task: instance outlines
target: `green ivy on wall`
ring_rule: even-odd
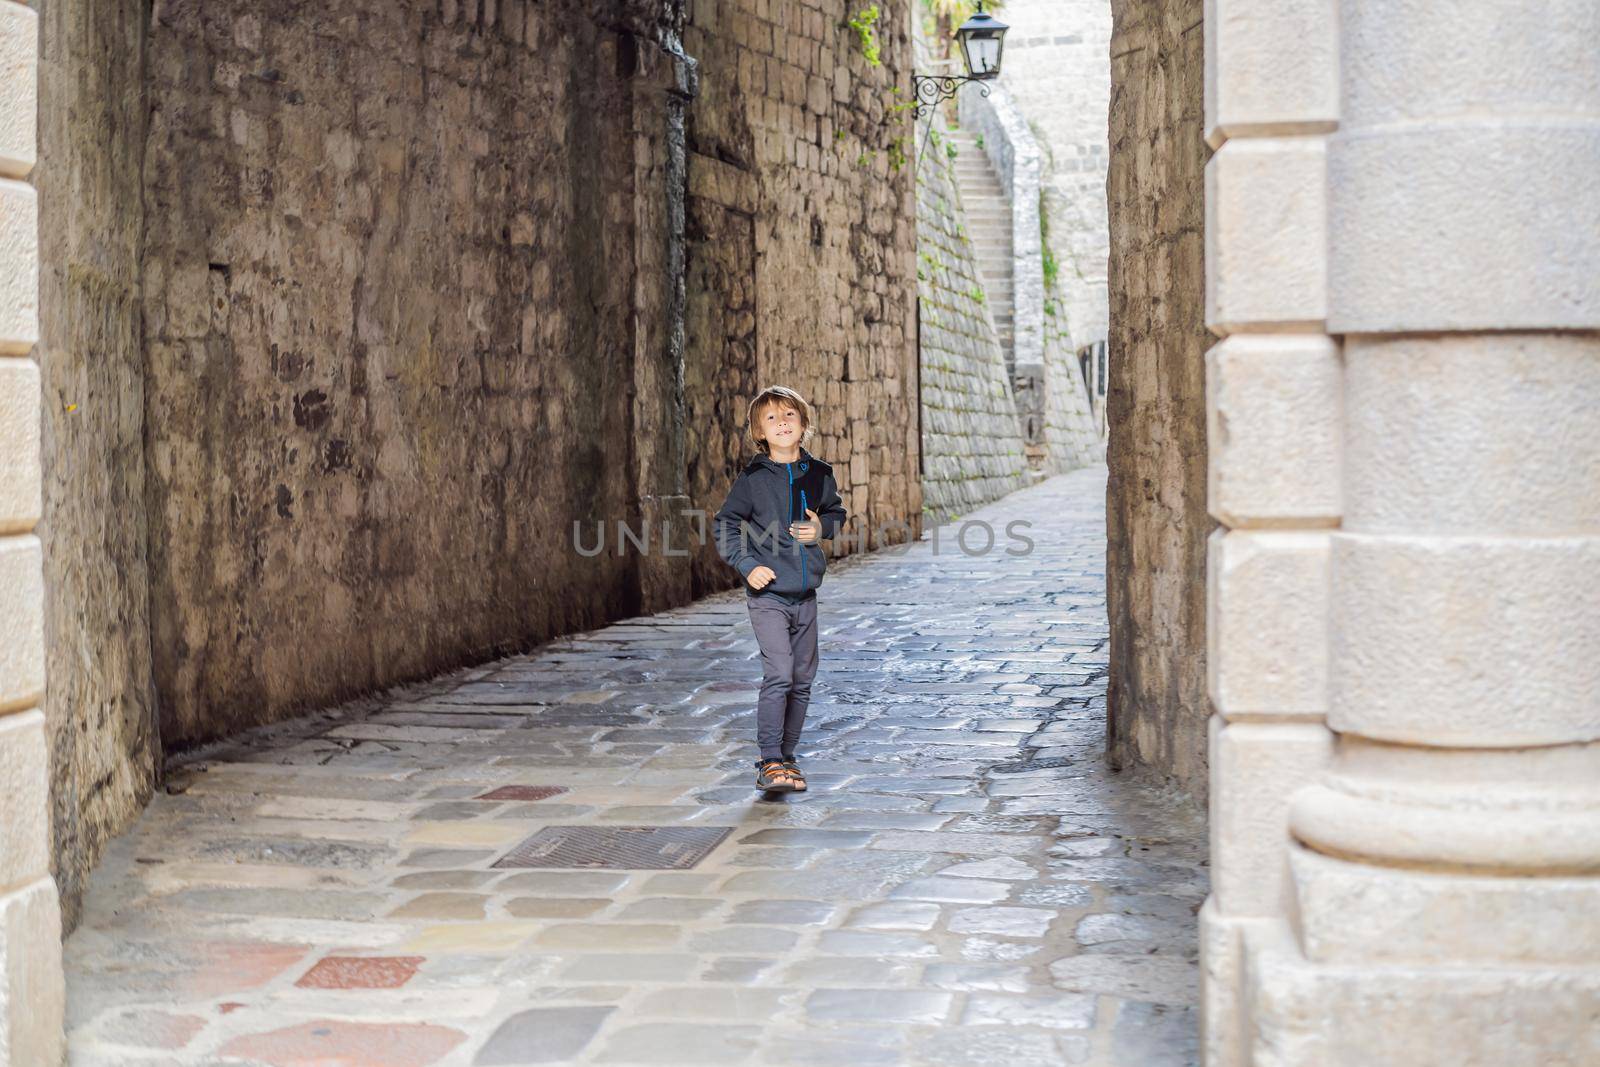
[[[875,30],[880,14],[880,8],[875,4],[859,11],[847,21],[847,26],[856,32],[863,53],[869,65],[876,67],[881,65],[881,53]]]

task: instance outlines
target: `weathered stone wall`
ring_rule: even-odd
[[[530,5],[321,7],[282,0],[274,4],[168,4],[157,8],[150,38],[145,277],[152,641],[165,744],[180,744],[629,612],[632,563],[611,553],[584,560],[572,550],[572,524],[631,518],[634,435],[660,431],[632,424],[635,219],[629,42],[590,20]]]
[[[1104,459],[1104,451],[1078,367],[1067,309],[1068,295],[1082,295],[1086,287],[1079,277],[1046,276],[1045,264],[1051,253],[1045,241],[1047,224],[1042,211],[1044,173],[1049,157],[1010,90],[997,84],[986,97],[969,85],[959,95],[961,123],[982,136],[983,149],[1011,200],[1012,228],[1014,347],[1012,387],[1024,419],[1025,445],[1033,468],[1045,473],[1064,473]],[[1042,394],[1031,402],[1025,392],[1030,386]],[[1038,430],[1027,435],[1029,418],[1037,419]],[[1103,215],[1104,189],[1092,193],[1101,202]],[[1103,282],[1089,288],[1103,295]]]
[[[750,451],[742,436],[745,407],[757,387],[778,382],[796,388],[816,406],[820,426],[811,451],[834,465],[845,505],[867,531],[887,530],[886,542],[902,541],[920,528],[914,290],[915,234],[909,115],[893,110],[909,81],[911,45],[907,2],[883,3],[874,29],[881,64],[871,65],[847,20],[865,6],[836,0],[696,0],[683,39],[701,70],[700,92],[687,115],[689,156],[689,348],[685,373],[690,383],[690,488],[700,505],[716,508]],[[701,574],[724,586],[730,573],[708,547],[701,549]],[[720,279],[720,288],[697,292],[694,282]]]
[[[42,376],[44,497],[40,534],[44,556],[48,679],[45,708],[52,763],[53,866],[70,928],[86,875],[108,837],[122,828],[150,796],[160,756],[151,668],[146,557],[143,358],[140,319],[142,208],[144,5],[136,0],[89,4],[38,0],[41,33],[38,191],[41,243],[39,360]]]
[[[1006,38],[1001,80],[1046,151],[1043,181],[1047,243],[1056,261],[1059,311],[1066,321],[1071,351],[1108,336],[1106,175],[1108,155],[1107,126],[1112,27],[1110,0],[1007,0],[1001,17],[1012,26]]]
[[[1085,383],[1071,339],[1069,325],[1064,314],[1055,314],[1052,309],[1060,306],[1060,290],[1049,289],[1043,324],[1043,341],[1045,382],[1044,431],[1046,446],[1042,468],[1048,474],[1062,473],[1105,461],[1106,449],[1096,423]]]
[[[308,705],[632,610],[666,586],[640,558],[581,561],[571,549],[571,520],[638,523],[656,497],[639,498],[661,448],[638,448],[632,427],[681,435],[680,338],[663,324],[683,290],[668,246],[672,77],[652,39],[670,39],[675,9],[655,4],[548,13],[514,2],[329,13],[289,2],[267,12],[169,3],[153,9],[145,278],[145,399],[156,668],[168,744],[183,744]],[[132,153],[63,141],[63,164],[116,181],[139,180],[142,103],[116,132],[139,142]],[[95,85],[83,113],[139,96]],[[581,568],[586,597],[552,595]],[[139,232],[138,197],[117,218]],[[84,643],[66,625],[55,649]],[[119,514],[126,530],[141,524],[136,507]],[[62,545],[63,552],[97,553],[94,545]],[[142,479],[138,452],[123,461]],[[123,580],[143,581],[143,559]]]
[[[924,507],[934,522],[947,521],[1029,483],[1021,424],[1002,349],[983,299],[983,289],[947,147],[935,131],[917,166],[918,282],[920,298],[921,381]]]
[[[1203,62],[1200,0],[1170,0],[1159,5],[1116,0],[1114,14],[1108,193],[1110,220],[1110,416],[1107,565],[1112,667],[1109,688],[1109,753],[1115,765],[1151,767],[1200,798],[1206,791],[1205,557],[1208,531],[1204,356],[1210,340],[1204,325],[1203,172],[1207,152],[1202,137]]]
[[[676,550],[697,532],[682,508],[716,508],[745,458],[744,406],[758,385],[783,380],[814,399],[822,422],[814,451],[833,462],[850,512],[899,541],[920,529],[909,120],[892,109],[910,62],[906,10],[887,8],[876,29],[882,65],[869,64],[843,5],[700,4],[687,36],[702,61],[674,57],[686,12],[670,2],[547,8],[523,2],[411,5],[171,3],[47,9],[45,239],[45,374],[50,616],[57,867],[70,902],[100,843],[149,794],[162,752],[736,582],[708,543],[677,559],[663,555],[659,524],[670,521]],[[619,553],[616,523],[651,528],[652,557]],[[605,524],[608,552],[587,558],[573,549],[574,522],[591,538]]]

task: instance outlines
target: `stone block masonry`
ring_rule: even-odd
[[[1006,85],[996,85],[986,97],[969,86],[959,94],[961,123],[980,134],[983,154],[989,159],[1010,202],[1011,315],[1015,316],[1011,383],[1024,421],[1025,449],[1034,470],[1056,474],[1103,461],[1104,453],[1073,342],[1069,298],[1104,297],[1103,268],[1093,280],[1074,274],[1046,278],[1045,256],[1061,257],[1055,249],[1069,246],[1066,240],[1047,241],[1048,216],[1042,196],[1041,173],[1049,167],[1053,152],[1034,135],[1032,116],[1024,114]],[[1103,217],[1104,188],[1081,194],[1098,200]],[[1042,389],[1042,396],[1028,397],[1028,388]]]
[[[45,623],[48,678],[45,707],[51,754],[53,867],[70,927],[85,876],[104,843],[147,802],[156,783],[159,748],[149,626],[150,587],[146,562],[143,338],[141,329],[144,125],[145,4],[134,0],[86,5],[38,0],[41,45],[39,137],[41,161],[34,178],[40,201],[40,339],[37,352],[42,377],[43,509],[40,530],[47,595]]]
[[[1155,4],[1114,2],[1108,196],[1110,219],[1110,318],[1108,588],[1113,668],[1109,691],[1110,758],[1124,767],[1146,766],[1200,798],[1206,794],[1205,562],[1207,537],[1213,525],[1206,508],[1207,464],[1204,354],[1211,340],[1205,328],[1204,189],[1202,6],[1199,0]]]
[[[35,531],[42,510],[39,373],[31,352],[39,336],[39,246],[38,197],[29,181],[36,159],[35,121],[38,71],[38,17],[24,4],[0,2],[0,251],[0,505],[0,1064],[52,1067],[63,1058],[64,989],[58,892],[50,873],[49,765],[42,703],[46,679],[44,578],[41,543]]]
[[[686,392],[689,413],[688,490],[694,499],[716,507],[751,451],[741,426],[747,402],[762,385],[781,382],[801,391],[818,409],[819,431],[811,450],[834,465],[845,505],[877,548],[876,531],[889,528],[888,542],[902,541],[920,529],[914,286],[915,227],[910,114],[896,108],[910,82],[911,48],[908,0],[881,3],[872,30],[881,61],[873,66],[848,20],[867,5],[835,0],[699,0],[690,7],[683,46],[701,65],[700,92],[686,116],[689,180],[687,254],[689,278]],[[696,592],[719,588],[730,573],[707,547],[696,560]]]
[[[160,6],[148,42],[143,301],[150,629],[163,744],[170,748],[598,620],[631,606],[634,564],[613,554],[583,560],[571,548],[573,519],[625,519],[633,514],[634,434],[664,431],[632,421],[633,338],[661,308],[636,299],[634,269],[644,235],[634,200],[661,193],[634,187],[635,98],[661,92],[630,79],[634,38],[585,19],[560,19],[527,5],[488,7],[244,5]]]
[[[943,117],[934,115],[935,130],[917,164],[919,325],[924,461],[923,481],[925,509],[935,521],[946,521],[1027,484],[1028,474],[1021,424],[1002,348],[989,314],[945,140],[939,137]]]
[[[383,5],[109,3],[80,9],[42,0],[40,371],[0,376],[0,408],[42,390],[44,636],[55,867],[72,917],[82,880],[103,845],[149,798],[165,754],[292,713],[726,587],[736,579],[680,512],[717,506],[744,459],[743,406],[759,385],[784,380],[815,400],[822,420],[815,451],[835,464],[848,508],[872,527],[919,527],[911,184],[891,103],[910,61],[906,8],[886,5],[876,29],[882,65],[868,64],[843,4],[612,2],[578,12],[512,0]],[[652,530],[656,555],[576,554],[574,522]],[[0,473],[0,503],[38,483],[25,469]],[[0,159],[21,160],[13,133],[0,121]],[[662,555],[662,524],[688,556]]]
[[[1452,11],[1373,2],[1285,5],[1242,0],[1206,2],[1206,189],[1207,326],[1222,340],[1210,351],[1211,511],[1227,527],[1214,534],[1208,602],[1213,723],[1212,895],[1202,913],[1207,1065],[1576,1065],[1600,1058],[1600,970],[1594,917],[1600,908],[1600,666],[1600,287],[1600,108],[1600,9],[1577,0],[1547,5],[1538,24],[1507,26],[1494,3],[1467,3]]]
[[[1002,81],[1046,152],[1042,175],[1043,201],[1051,249],[1058,265],[1059,310],[1070,336],[1066,347],[1071,352],[1108,336],[1107,262],[1109,247],[1107,220],[1108,115],[1113,5],[1107,0],[1007,0],[1002,17],[1012,25],[1005,44]]]

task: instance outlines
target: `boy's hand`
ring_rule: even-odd
[[[765,566],[759,566],[750,572],[747,579],[752,588],[759,590],[774,580],[776,576],[773,570]]]
[[[814,510],[807,508],[804,513],[808,516],[808,521],[792,523],[789,528],[790,535],[803,544],[815,544],[820,540],[821,526],[820,519]]]

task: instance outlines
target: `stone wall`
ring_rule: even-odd
[[[691,493],[706,507],[716,508],[752,450],[742,435],[746,405],[759,387],[775,383],[795,387],[816,406],[819,426],[811,451],[834,465],[845,505],[875,548],[880,527],[891,544],[917,532],[923,497],[918,483],[917,382],[913,288],[915,234],[909,116],[894,108],[909,80],[911,44],[907,1],[883,3],[873,31],[882,59],[872,65],[847,20],[866,6],[837,0],[697,0],[691,7],[683,44],[701,68],[700,92],[687,115],[689,158],[689,380]],[[723,586],[730,572],[707,546],[701,550],[698,588]],[[696,280],[715,287],[697,291]]]
[[[20,3],[0,2],[0,1064],[49,1066],[62,1062],[65,994],[60,944],[61,922],[57,888],[50,874],[49,758],[43,705],[46,683],[45,588],[40,537],[35,533],[42,511],[40,406],[41,373],[31,354],[39,338],[39,220],[37,192],[29,180],[37,158],[36,122],[39,24],[36,13]]]
[[[1012,387],[1024,420],[1025,446],[1032,468],[1047,474],[1064,473],[1104,459],[1104,451],[1078,367],[1067,310],[1069,294],[1084,294],[1080,278],[1047,277],[1044,266],[1047,253],[1042,178],[1049,157],[1006,85],[994,85],[986,97],[969,85],[958,95],[961,124],[982,136],[983,149],[1004,188],[1009,190],[1013,222],[1012,231],[1014,346]],[[1028,436],[1030,418],[1038,427]],[[1029,389],[1039,389],[1039,396],[1028,397]],[[1104,190],[1093,192],[1103,204]]]
[[[635,248],[631,87],[622,37],[594,23],[523,4],[494,10],[370,4],[360,9],[279,3],[166,4],[156,9],[149,47],[150,128],[146,153],[145,327],[152,639],[165,745],[180,745],[617,616],[634,609],[630,564],[611,552],[585,560],[572,550],[572,523],[631,518],[634,435],[659,430],[630,420]]]
[[[742,436],[745,404],[758,386],[782,380],[813,398],[821,420],[813,451],[834,463],[848,509],[895,542],[920,528],[909,122],[892,109],[910,62],[906,9],[887,7],[877,29],[882,63],[869,64],[842,4],[699,3],[693,11],[654,1],[549,8],[521,1],[405,5],[167,3],[44,7],[48,53],[39,126],[50,156],[42,175],[46,542],[56,869],[71,905],[102,840],[131,817],[154,784],[163,752],[736,583],[685,509],[715,509],[750,452]],[[650,532],[650,556],[618,550],[617,523]],[[608,551],[588,558],[573,549],[575,522],[591,541],[604,523]]]
[[[1021,424],[1002,348],[987,310],[972,243],[966,235],[962,208],[946,144],[934,132],[917,164],[918,277],[922,390],[923,486],[925,509],[936,523],[946,521],[1029,483]]]
[[[1000,17],[1012,26],[1006,37],[1001,80],[1046,151],[1043,180],[1047,242],[1057,263],[1058,302],[1070,336],[1069,351],[1106,337],[1108,331],[1106,178],[1108,155],[1107,127],[1113,7],[1108,0],[1007,0]]]
[[[1054,313],[1061,303],[1059,290],[1048,288],[1043,323],[1044,381],[1045,391],[1044,420],[1045,452],[1041,469],[1048,474],[1058,474],[1105,461],[1106,449],[1095,419],[1089,395],[1075,350],[1071,346],[1071,333],[1065,315]]]
[[[1108,194],[1110,218],[1110,416],[1107,565],[1112,667],[1108,694],[1110,757],[1116,766],[1148,766],[1200,798],[1206,790],[1205,558],[1208,532],[1204,354],[1210,343],[1204,323],[1203,172],[1207,152],[1202,138],[1203,64],[1200,0],[1173,0],[1157,5],[1118,0],[1114,5]]]
[[[1600,226],[1600,6],[1581,0],[1541,4],[1539,21],[1509,20],[1498,3],[1276,5],[1207,0],[1206,33],[1206,323],[1219,340],[1207,355],[1212,534],[1208,602],[1212,715],[1211,894],[1200,913],[1206,1064],[1491,1064],[1514,1067],[1600,1062],[1600,704]]]
[[[38,0],[41,35],[38,187],[41,237],[41,334],[37,352],[43,376],[44,511],[39,531],[44,551],[48,685],[45,708],[52,760],[53,872],[61,889],[68,925],[72,925],[85,877],[107,839],[136,814],[153,789],[160,751],[151,667],[146,557],[143,358],[140,321],[142,210],[144,3],[136,2],[83,4]]]

